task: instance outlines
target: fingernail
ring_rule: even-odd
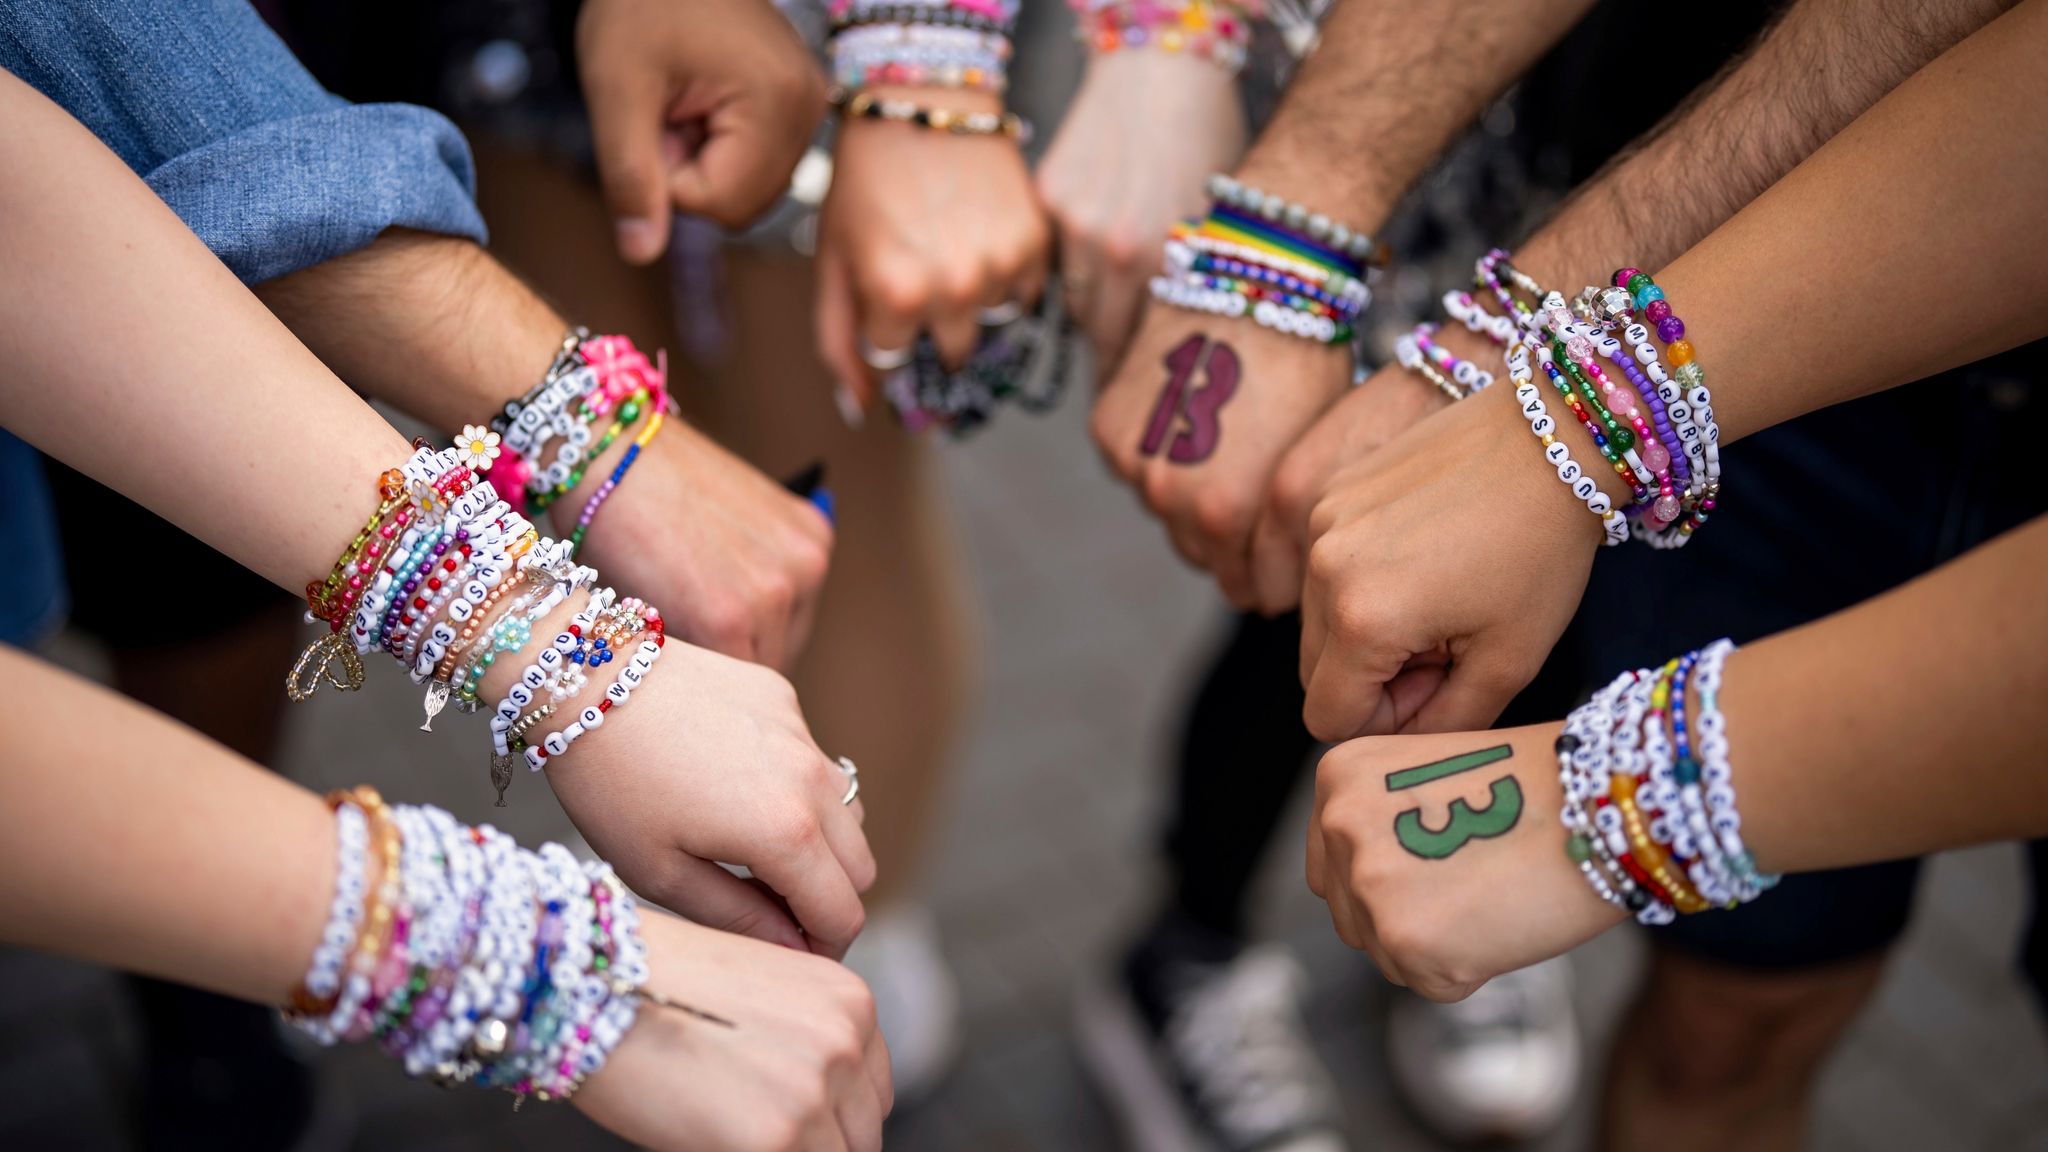
[[[834,400],[843,421],[852,430],[860,430],[864,425],[865,416],[861,404],[849,387],[842,382],[835,382],[833,390]]]
[[[639,263],[650,261],[659,254],[658,241],[654,222],[645,218],[627,217],[618,219],[615,224],[617,243],[621,253],[627,260]]]

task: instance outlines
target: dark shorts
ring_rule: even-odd
[[[2048,424],[2048,398],[2033,382],[2043,379],[2048,349],[2033,345],[1959,371],[1818,413],[1731,445],[1722,452],[1728,484],[1718,515],[1676,556],[1634,546],[1605,551],[1596,563],[1582,608],[1536,681],[1511,705],[1502,725],[1555,719],[1624,667],[1650,665],[1724,635],[1745,643],[1827,615],[1890,589],[2048,510],[2048,494],[2031,471]],[[1684,918],[1657,933],[1664,944],[1735,966],[1776,969],[1832,964],[1884,950],[1901,934],[1909,918],[1919,862],[1905,861],[1790,877],[1780,887],[1744,908]]]

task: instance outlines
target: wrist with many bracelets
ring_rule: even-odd
[[[1007,69],[1013,50],[1011,38],[1017,11],[1017,0],[892,0],[888,2],[837,0],[829,6],[833,24],[827,47],[831,74],[837,87],[851,93],[876,85],[962,89],[1002,94],[1007,89]]]
[[[566,1099],[603,1066],[634,1024],[643,1000],[691,1011],[644,990],[649,975],[635,901],[603,862],[580,863],[558,843],[528,852],[491,826],[465,827],[439,808],[387,805],[372,788],[361,787],[328,796],[337,827],[336,887],[329,915],[305,976],[289,998],[286,1016],[322,1045],[344,1040],[375,1043],[415,1076],[446,1085],[468,1083],[544,1100]]]
[[[1246,63],[1252,22],[1263,14],[1263,4],[1233,0],[1067,0],[1076,17],[1076,38],[1099,56],[1127,49],[1152,48],[1169,53],[1183,53],[1210,61],[1235,76]]]
[[[1515,268],[1507,251],[1495,248],[1474,264],[1477,293],[1454,291],[1442,297],[1445,314],[1506,349],[1505,360],[1525,417],[1560,479],[1601,521],[1606,545],[1615,545],[1634,537],[1657,549],[1683,546],[1715,508],[1720,490],[1719,432],[1703,373],[1682,324],[1652,279],[1633,267],[1616,271],[1611,286],[1585,288],[1570,304]],[[1470,363],[1430,344],[1436,327],[1425,323],[1396,343],[1396,361],[1454,399],[1479,391],[1488,377]],[[1628,490],[1628,501],[1618,510],[1566,447],[1536,379],[1539,372]],[[1498,315],[1484,308],[1483,297],[1500,305]],[[1675,371],[1665,372],[1664,357],[1672,359]],[[1652,335],[1666,347],[1661,356]]]
[[[532,657],[492,711],[489,774],[501,807],[515,756],[537,772],[625,703],[658,659],[666,637],[661,616],[652,606],[599,587],[595,569],[575,563],[575,553],[593,518],[664,423],[666,372],[621,337],[591,337],[579,330],[567,337],[539,384],[505,406],[489,428],[468,426],[453,448],[436,450],[420,441],[409,461],[378,478],[378,503],[362,531],[347,543],[328,578],[308,585],[309,618],[326,622],[330,633],[307,649],[286,679],[292,700],[310,698],[323,680],[347,690],[363,682],[362,655],[380,650],[392,656],[424,692],[425,730],[451,701],[461,713],[483,708],[482,684],[500,658],[516,663],[533,643],[536,628],[562,605],[582,595],[583,612]],[[589,498],[568,541],[548,538],[478,473],[489,472],[526,506],[544,506],[574,489],[603,448],[645,416],[644,425],[603,484]],[[587,701],[588,672],[618,656],[624,661],[610,685]],[[594,437],[591,425],[615,412],[609,432]]]
[[[1370,238],[1300,204],[1290,203],[1223,175],[1212,175],[1207,186],[1214,202],[1206,218],[1186,221],[1171,230],[1165,246],[1162,272],[1150,281],[1151,297],[1170,306],[1234,317],[1249,316],[1261,326],[1330,346],[1349,346],[1355,339],[1357,321],[1372,299],[1367,281],[1372,268],[1386,261],[1385,249]]]
[[[1760,872],[1742,842],[1725,723],[1717,701],[1725,660],[1735,646],[1725,639],[1656,667],[1622,673],[1571,714],[1555,744],[1564,799],[1561,814],[1568,856],[1598,896],[1648,924],[1668,923],[1678,915],[1751,902],[1780,879]],[[1688,703],[1689,692],[1697,694],[1697,709]]]

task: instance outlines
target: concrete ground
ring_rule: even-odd
[[[890,1147],[915,1152],[1090,1152],[1118,1147],[1110,1118],[1078,1066],[1068,1031],[1070,990],[1133,931],[1155,882],[1150,848],[1162,793],[1162,757],[1178,698],[1222,620],[1215,594],[1171,558],[1158,532],[1103,476],[1086,441],[1079,403],[1044,421],[1010,417],[972,443],[945,448],[947,487],[975,576],[986,654],[985,706],[961,751],[930,893],[964,994],[965,1056],[938,1095],[892,1120]],[[1894,960],[1876,1007],[1858,1026],[1822,1082],[1814,1144],[1823,1150],[2048,1149],[2048,1043],[2008,962],[2026,898],[2014,851],[2001,847],[1943,857],[1926,878],[1912,939]],[[123,1149],[134,1032],[116,982],[102,971],[39,957],[0,953],[0,1150]],[[315,788],[366,779],[392,795],[441,803],[468,819],[496,818],[524,839],[569,834],[559,810],[536,780],[521,779],[510,810],[491,810],[481,778],[449,773],[449,756],[471,751],[477,734],[458,722],[427,736],[383,719],[416,707],[390,677],[372,677],[370,689],[346,700],[329,694],[295,712],[282,769]],[[1299,950],[1313,978],[1313,1033],[1342,1086],[1359,1147],[1387,1150],[1433,1148],[1391,1097],[1378,1036],[1389,993],[1366,961],[1342,948],[1298,876],[1299,812],[1268,869],[1264,927]],[[515,1116],[505,1098],[444,1092],[408,1082],[376,1055],[346,1051],[322,1054],[322,1069],[344,1090],[361,1152],[470,1152],[490,1148],[606,1149],[619,1146],[567,1108],[528,1108]],[[1584,949],[1579,969],[1583,1019],[1596,1036],[1604,1032],[1639,965],[1639,941],[1620,930]],[[1542,1149],[1583,1149],[1589,1138],[1585,1105]],[[90,667],[92,654],[66,647],[67,658]]]

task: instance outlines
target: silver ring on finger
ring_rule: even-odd
[[[862,361],[870,368],[878,372],[892,372],[902,368],[910,363],[913,355],[911,348],[891,349],[879,348],[863,336],[859,341],[859,354]]]
[[[859,770],[850,757],[840,756],[836,766],[841,773],[847,777],[849,784],[848,790],[842,798],[842,806],[849,806],[858,795],[860,790]]]
[[[984,327],[1004,327],[1014,322],[1024,314],[1024,307],[1020,301],[1012,299],[995,306],[981,308],[978,313],[978,323]]]

